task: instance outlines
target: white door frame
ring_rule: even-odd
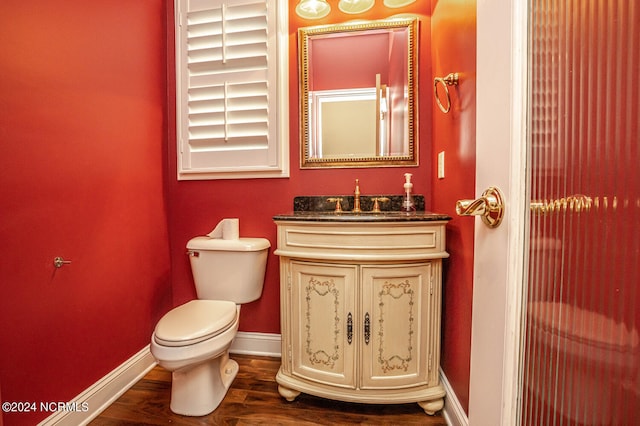
[[[527,0],[477,0],[477,65],[476,88],[477,93],[476,146],[476,198],[493,185],[502,190],[505,200],[505,216],[499,228],[489,229],[477,217],[475,225],[473,306],[472,320],[469,424],[473,426],[517,425],[517,401],[519,395],[520,324],[525,263],[526,196],[526,155],[527,55]]]

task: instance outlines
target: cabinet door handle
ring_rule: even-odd
[[[370,337],[370,317],[368,311],[365,315],[364,322],[364,334],[365,344],[369,345]]]
[[[348,344],[352,344],[353,332],[353,321],[352,314],[348,312],[347,323],[347,338]]]

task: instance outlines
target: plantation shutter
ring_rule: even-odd
[[[286,47],[277,43],[284,38],[278,36],[278,13],[275,0],[179,0],[176,37],[178,157],[179,179],[202,179],[288,176],[286,122],[283,117],[288,117],[286,98],[281,92],[286,89],[286,66],[282,66],[277,54],[288,55]],[[284,110],[278,115],[278,106]]]

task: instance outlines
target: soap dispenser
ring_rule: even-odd
[[[413,199],[412,192],[413,184],[411,183],[412,173],[404,173],[405,180],[404,187],[404,193],[402,206],[402,210],[408,213],[415,212],[415,205]]]

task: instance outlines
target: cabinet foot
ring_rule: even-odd
[[[301,392],[297,391],[284,387],[281,385],[278,386],[278,391],[280,395],[288,401],[291,402],[295,400],[296,398],[300,393]]]
[[[443,397],[438,399],[418,402],[418,405],[424,410],[426,414],[430,415],[434,415],[438,411],[442,409],[444,405],[444,401]]]

